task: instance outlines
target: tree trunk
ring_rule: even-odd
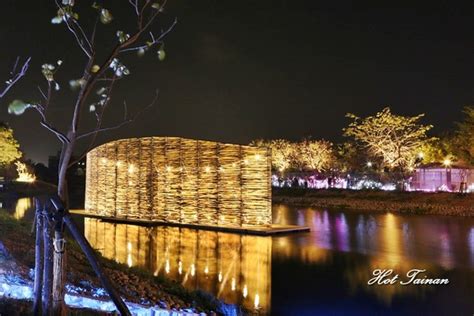
[[[42,253],[41,253],[43,241],[43,221],[42,210],[40,202],[36,197],[35,200],[35,259],[34,298],[33,311],[34,315],[39,315],[41,307],[41,288],[43,267],[42,262]]]
[[[43,217],[43,239],[44,243],[43,252],[43,277],[42,300],[42,313],[44,316],[51,315],[51,309],[52,285],[53,259],[53,249],[52,242],[51,229],[48,217],[49,216],[47,206],[44,206],[42,217]]]
[[[54,275],[53,278],[53,287],[52,291],[53,299],[53,314],[58,316],[66,314],[66,308],[64,302],[64,291],[66,267],[65,263],[66,259],[65,248],[65,242],[63,234],[63,221],[61,215],[60,219],[57,219],[55,223],[54,251],[53,266]]]
[[[54,315],[66,315],[66,307],[64,301],[64,292],[66,277],[66,254],[64,234],[63,213],[59,214],[58,210],[54,210],[55,218],[54,251],[54,266],[53,288],[52,290]],[[65,209],[67,210],[69,206],[69,201],[67,181],[67,171],[72,156],[74,145],[74,135],[71,131],[68,135],[70,143],[64,145],[62,149],[58,169],[58,195]]]

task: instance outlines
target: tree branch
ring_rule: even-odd
[[[100,127],[88,132],[82,134],[77,136],[75,140],[79,140],[93,135],[93,139],[86,150],[74,161],[69,164],[69,167],[77,163],[85,157],[90,150],[91,150],[97,136],[100,133],[117,129],[135,121],[140,115],[149,109],[158,101],[159,91],[157,90],[153,99],[148,105],[143,108],[133,116],[127,119],[127,111],[126,102],[124,105],[124,120],[121,122],[113,126],[101,128]]]
[[[6,81],[6,86],[3,91],[0,92],[0,98],[3,98],[6,94],[21,78],[25,76],[27,71],[29,67],[29,64],[31,60],[31,57],[28,57],[24,63],[20,71],[16,73],[16,69],[18,65],[19,59],[19,57],[17,57],[16,61],[12,70],[10,74],[11,78],[10,79]]]

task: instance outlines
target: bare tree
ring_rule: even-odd
[[[45,87],[38,86],[42,102],[25,102],[19,99],[13,101],[9,106],[9,113],[19,115],[30,109],[35,110],[39,115],[41,125],[55,135],[62,146],[59,160],[57,193],[61,201],[68,208],[68,194],[66,177],[67,169],[77,161],[72,161],[73,154],[79,141],[90,139],[88,149],[92,148],[98,134],[119,128],[133,121],[144,111],[155,103],[158,95],[156,94],[153,100],[134,115],[129,115],[125,101],[123,120],[112,126],[104,126],[104,116],[111,100],[116,83],[129,75],[130,71],[121,60],[122,56],[133,52],[141,56],[152,50],[156,51],[159,61],[165,59],[164,38],[173,28],[177,22],[175,19],[156,32],[152,29],[157,21],[157,17],[164,12],[168,0],[130,0],[126,3],[130,8],[131,16],[134,16],[136,26],[133,32],[128,33],[120,28],[110,9],[96,3],[91,8],[96,17],[93,25],[82,25],[79,19],[79,14],[74,0],[53,0],[57,9],[57,14],[52,18],[51,23],[63,25],[69,32],[77,46],[85,58],[85,65],[79,78],[70,80],[70,87],[78,91],[75,97],[68,105],[73,107],[67,129],[61,131],[51,122],[48,113],[53,95],[61,88],[54,76],[63,62],[59,60],[53,63],[44,63],[41,70],[46,82]],[[55,314],[64,312],[63,304],[64,290],[64,258],[63,217],[56,216],[54,240],[54,260],[53,298]],[[96,36],[99,25],[108,25],[109,30],[113,28],[116,44],[108,49],[97,43]],[[29,58],[19,72],[12,71],[12,77],[7,83],[7,88],[2,92],[1,97],[22,77],[28,68]],[[84,131],[83,116],[88,112],[96,118],[95,127],[88,131]],[[87,150],[77,156],[82,159],[88,150]],[[97,56],[107,56],[102,58]]]

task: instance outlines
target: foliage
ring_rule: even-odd
[[[292,157],[293,165],[298,166],[302,170],[316,171],[319,172],[329,169],[334,161],[334,155],[332,147],[332,143],[324,140],[312,140],[307,138],[295,144],[295,148],[292,153],[293,155]]]
[[[249,144],[252,146],[265,146],[271,148],[272,162],[272,168],[281,172],[287,170],[291,165],[291,159],[294,148],[292,144],[288,141],[283,139],[269,140],[269,141],[261,139],[256,139]]]
[[[20,158],[22,154],[19,149],[19,145],[17,141],[13,136],[13,130],[4,124],[0,123],[0,165],[4,165],[9,164],[16,160]]]
[[[461,122],[457,123],[457,128],[454,135],[452,142],[452,150],[459,159],[468,164],[474,165],[474,106],[466,106],[463,111],[465,115],[464,120]]]
[[[362,147],[367,149],[369,157],[380,158],[382,161],[382,167],[403,172],[409,170],[415,166],[417,162],[417,155],[425,144],[432,139],[427,136],[427,132],[433,127],[430,125],[423,125],[418,122],[425,115],[423,114],[411,117],[392,114],[390,108],[386,107],[381,111],[372,116],[361,118],[349,113],[347,116],[353,120],[348,127],[344,129],[344,136],[351,137]]]
[[[271,148],[272,154],[272,169],[282,172],[292,169],[299,170],[317,171],[319,172],[327,170],[331,166],[334,161],[334,155],[332,147],[332,143],[324,140],[312,140],[308,138],[298,142],[291,142],[283,139],[279,139],[267,141],[260,139],[252,141],[250,145],[257,146],[267,146]]]
[[[351,142],[346,142],[339,144],[337,144],[334,151],[335,159],[334,165],[335,169],[341,172],[355,172],[360,170],[367,162],[365,157],[363,157],[361,150],[357,147],[355,143]]]
[[[449,157],[450,160],[454,160],[454,157],[450,148],[450,138],[437,138],[426,142],[422,145],[418,154],[417,153],[417,158],[419,162],[424,164],[431,163],[441,163]]]

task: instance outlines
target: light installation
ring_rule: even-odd
[[[15,162],[16,167],[18,175],[18,177],[16,180],[16,181],[21,182],[28,182],[30,183],[35,181],[36,179],[36,177],[32,174],[28,172],[26,164],[19,162]]]
[[[175,223],[217,226],[241,227],[246,226],[271,226],[271,153],[269,148],[237,145],[172,137],[147,137],[143,138],[123,139],[107,143],[94,149],[87,154],[86,188],[85,209],[86,213],[109,217],[137,219]]]

